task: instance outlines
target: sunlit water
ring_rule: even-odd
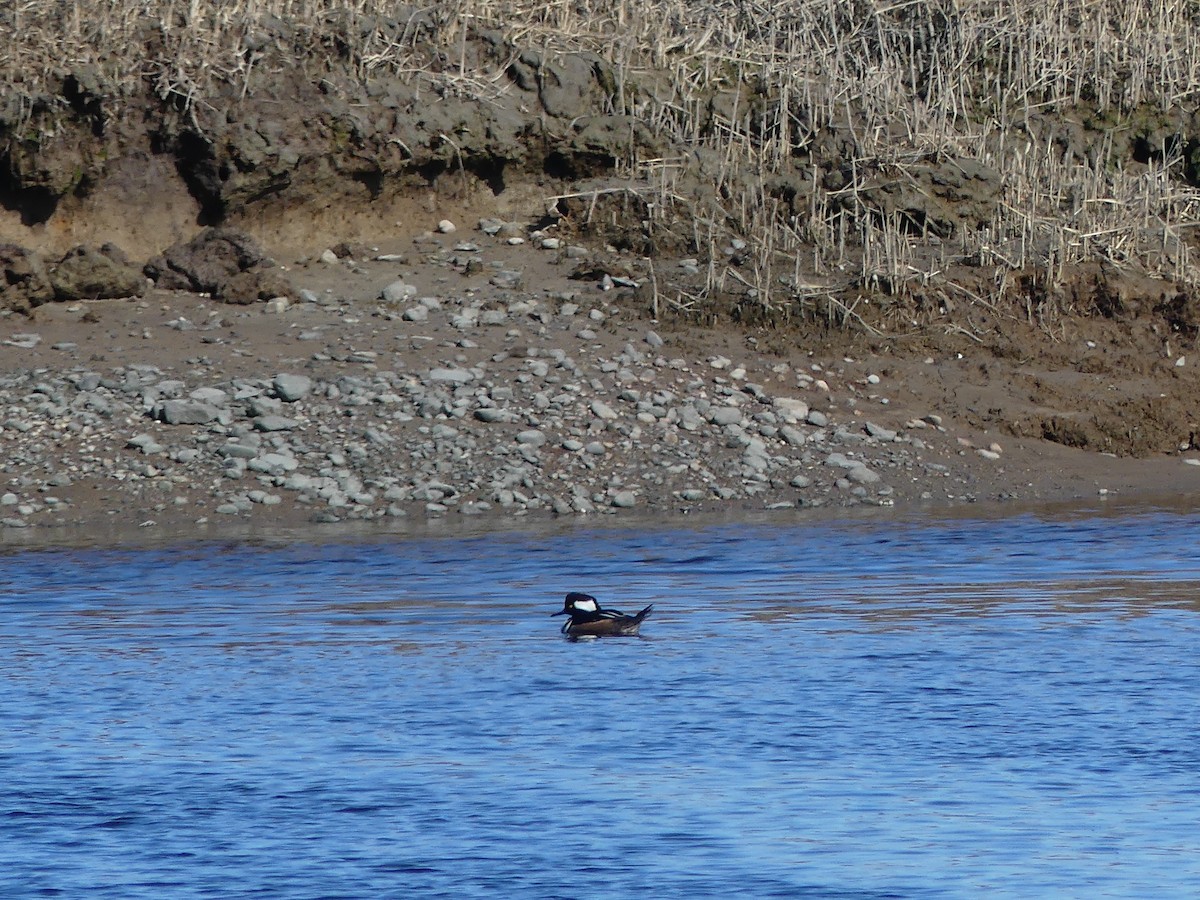
[[[817,522],[794,526],[501,535],[339,545],[201,546],[135,551],[19,551],[0,558],[0,897],[626,897],[630,896],[933,897],[1192,897],[1200,890],[1200,565],[1195,554],[1199,517],[1165,514],[1119,518]],[[656,603],[642,638],[571,643],[557,633],[562,593],[578,588],[622,609]]]

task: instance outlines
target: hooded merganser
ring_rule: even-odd
[[[635,615],[628,615],[619,611],[602,609],[596,598],[587,594],[576,592],[566,594],[563,610],[550,615],[570,615],[569,619],[561,628],[562,633],[571,636],[637,636],[641,623],[653,609],[651,604]]]

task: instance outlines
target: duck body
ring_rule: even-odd
[[[577,592],[572,592],[567,594],[564,600],[564,609],[551,615],[566,615],[570,617],[562,626],[561,633],[574,637],[625,636],[637,636],[642,622],[652,610],[652,605],[647,606],[635,615],[629,615],[619,611],[603,609],[596,598],[588,594]]]

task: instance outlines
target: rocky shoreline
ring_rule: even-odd
[[[702,329],[644,318],[610,276],[585,283],[571,277],[589,251],[477,230],[461,239],[446,220],[438,228],[341,257],[333,251],[275,267],[297,287],[297,303],[283,297],[250,306],[230,306],[193,292],[153,290],[139,300],[54,304],[0,320],[4,364],[0,370],[1,534],[34,529],[146,529],[217,536],[243,525],[411,521],[442,518],[587,517],[950,504],[996,500],[1094,498],[1111,492],[1169,491],[1197,470],[1176,460],[1120,460],[1037,441],[1005,440],[970,427],[931,401],[920,374],[939,380],[959,359],[923,360],[907,373],[887,361],[860,361],[809,350],[767,351],[747,329]]]
[[[977,503],[1193,496],[1200,451],[1200,299],[1194,223],[1199,200],[1195,112],[1176,103],[1195,81],[1190,47],[1196,24],[1185,16],[1129,31],[1122,15],[1058,19],[1050,40],[1008,10],[898,7],[861,23],[792,4],[766,4],[754,18],[729,5],[604,6],[587,16],[527,3],[377,10],[340,2],[285,20],[254,3],[231,19],[219,5],[119,4],[64,18],[58,4],[37,1],[0,15],[12,31],[0,118],[0,540],[69,531],[228,535],[263,526],[392,528],[417,523],[613,520],[676,515],[794,515],[811,510],[942,508]],[[995,90],[997,45],[1021,65]],[[1092,49],[1101,37],[1118,49],[1099,70]]]

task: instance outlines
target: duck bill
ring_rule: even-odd
[[[550,616],[553,617],[568,614],[569,611],[564,609],[554,613],[551,613]]]

